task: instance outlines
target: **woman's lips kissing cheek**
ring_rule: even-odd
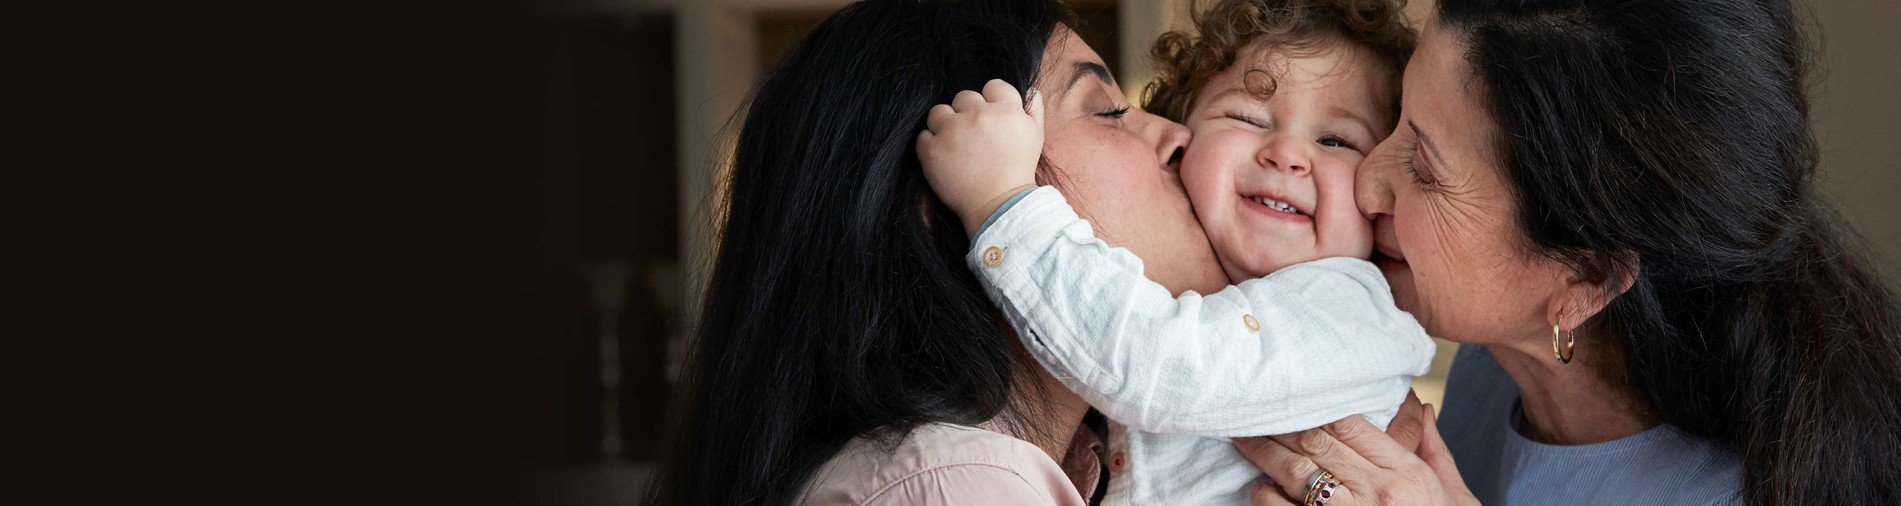
[[[1397,246],[1394,241],[1388,238],[1392,236],[1389,222],[1375,224],[1376,235],[1375,244],[1375,250],[1372,255],[1373,262],[1384,271],[1388,272],[1410,268],[1403,253]],[[1382,222],[1386,219],[1381,217]]]

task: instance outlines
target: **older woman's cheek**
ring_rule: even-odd
[[[1418,260],[1432,260],[1429,255],[1425,258],[1415,258],[1399,231],[1400,217],[1393,215],[1384,215],[1375,222],[1376,241],[1381,244],[1396,245],[1407,258],[1403,261],[1386,261],[1382,263],[1381,268],[1386,277],[1398,307],[1412,314],[1430,333],[1434,331],[1429,323],[1432,318],[1430,308],[1426,307],[1425,299],[1421,294],[1418,279],[1420,266]]]
[[[1431,331],[1431,327],[1426,323],[1431,313],[1420,306],[1420,299],[1413,275],[1409,272],[1392,273],[1388,272],[1386,277],[1389,284],[1397,306],[1401,309],[1410,313]]]
[[[1487,247],[1489,243],[1476,222],[1483,217],[1473,214],[1474,210],[1437,193],[1423,191],[1413,197],[1414,212],[1411,227],[1400,230],[1400,238],[1407,247],[1407,255],[1412,264],[1414,288],[1420,304],[1431,310],[1447,311],[1445,321],[1456,325],[1474,320],[1464,317],[1475,311],[1484,311],[1489,303],[1498,301],[1487,294],[1473,291],[1499,281],[1495,276],[1502,275],[1503,259]],[[1438,329],[1426,327],[1437,335],[1466,332],[1472,329]],[[1481,279],[1489,281],[1474,288],[1468,281]]]
[[[1396,148],[1397,133],[1376,147],[1361,164],[1354,181],[1354,198],[1361,214],[1372,221],[1371,230],[1376,253],[1381,245],[1399,250],[1387,252],[1406,256],[1404,243],[1399,240],[1397,226],[1400,219],[1396,210],[1397,200],[1395,179],[1401,158],[1394,153],[1403,153]],[[1381,265],[1399,307],[1414,314],[1423,324],[1427,317],[1418,305],[1419,300],[1410,264],[1397,264],[1387,260]]]

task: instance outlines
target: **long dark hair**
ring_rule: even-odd
[[[703,313],[687,369],[684,415],[669,438],[674,451],[652,499],[661,504],[785,504],[794,500],[812,473],[853,437],[875,430],[889,439],[901,438],[917,425],[936,422],[978,424],[999,416],[1027,387],[1027,365],[1015,353],[1012,338],[963,260],[969,244],[961,222],[930,192],[913,146],[929,107],[999,77],[1028,92],[1035,84],[1047,42],[1066,13],[1054,0],[864,0],[837,11],[791,49],[754,89],[736,140],[726,211]]]
[[[1443,1],[1439,4],[1442,25],[1458,32],[1500,127],[1505,166],[1518,191],[1519,220],[1534,248],[1599,281],[1632,276],[1634,283],[1590,323],[1627,372],[1621,379],[1657,418],[1689,433],[1732,444],[1743,458],[1745,497],[1750,504],[1901,504],[1901,323],[1894,295],[1863,258],[1864,246],[1813,193],[1818,151],[1810,128],[1804,80],[1809,56],[1795,13],[1787,1]]]

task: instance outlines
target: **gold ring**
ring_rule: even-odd
[[[1318,506],[1326,504],[1332,497],[1339,483],[1329,471],[1317,468],[1315,472],[1310,475],[1305,485],[1305,496],[1303,502],[1306,506]]]

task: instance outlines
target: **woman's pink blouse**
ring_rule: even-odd
[[[964,505],[968,504],[1081,506],[1086,503],[1078,489],[1094,490],[1094,472],[1081,472],[1088,483],[1073,481],[1063,468],[1037,446],[1014,437],[974,427],[944,424],[922,425],[894,447],[866,435],[854,439],[812,476],[798,503],[808,505]],[[1090,442],[1074,442],[1068,460],[1099,462],[1094,451],[1076,451],[1078,445],[1089,446]],[[1084,464],[1069,467],[1092,470],[1099,467]]]

